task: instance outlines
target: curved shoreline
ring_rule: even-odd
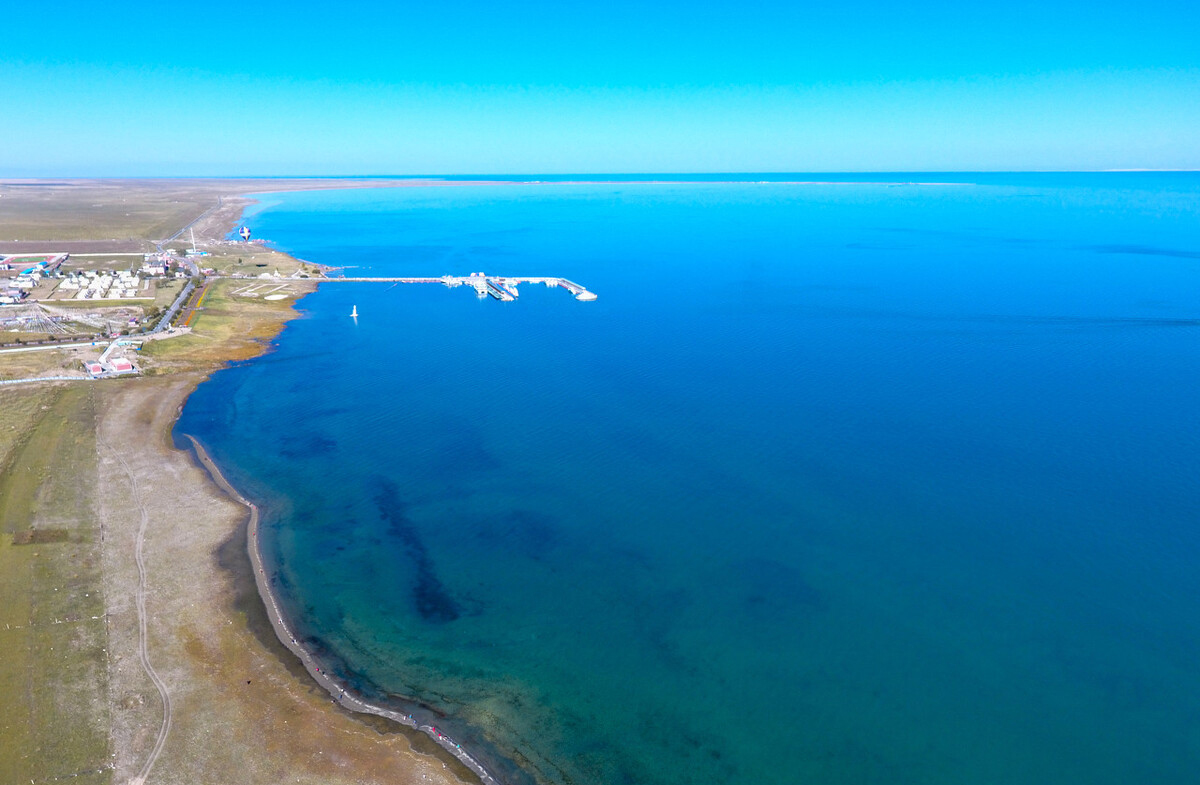
[[[423,724],[411,714],[404,714],[367,701],[321,668],[312,652],[305,648],[289,627],[265,572],[259,540],[259,526],[260,516],[258,506],[241,495],[227,480],[199,441],[189,434],[181,434],[190,441],[201,464],[208,472],[219,488],[235,501],[247,507],[250,513],[247,529],[247,548],[258,592],[279,641],[300,660],[310,675],[340,705],[349,711],[380,716],[424,733],[476,775],[486,785],[503,785],[488,769],[458,743],[431,724]]]

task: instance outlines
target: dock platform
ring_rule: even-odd
[[[522,283],[542,284],[550,288],[562,288],[566,290],[579,301],[593,301],[597,299],[597,295],[581,285],[563,278],[550,277],[494,276],[479,272],[465,276],[417,277],[329,277],[310,279],[322,283],[345,282],[416,283],[439,283],[451,288],[462,286],[471,286],[480,297],[490,296],[503,302],[514,301],[518,298],[517,286]]]

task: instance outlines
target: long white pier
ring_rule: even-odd
[[[465,276],[417,277],[327,277],[306,279],[322,283],[343,282],[439,283],[448,287],[471,286],[480,297],[489,296],[502,301],[512,301],[518,298],[517,286],[524,283],[544,285],[551,288],[559,287],[565,289],[579,301],[593,301],[597,299],[597,295],[581,285],[563,278],[547,277],[492,276],[480,272]]]

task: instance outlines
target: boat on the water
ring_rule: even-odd
[[[496,299],[503,301],[515,301],[518,296],[515,285],[514,285],[494,279],[488,279],[487,284],[487,292]]]

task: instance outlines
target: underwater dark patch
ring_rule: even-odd
[[[407,505],[400,499],[396,485],[379,477],[375,482],[378,489],[374,497],[382,519],[388,524],[389,534],[403,546],[415,569],[415,577],[412,593],[415,608],[423,620],[436,623],[443,623],[456,620],[462,614],[458,604],[450,595],[438,576],[425,545],[407,514]]]

